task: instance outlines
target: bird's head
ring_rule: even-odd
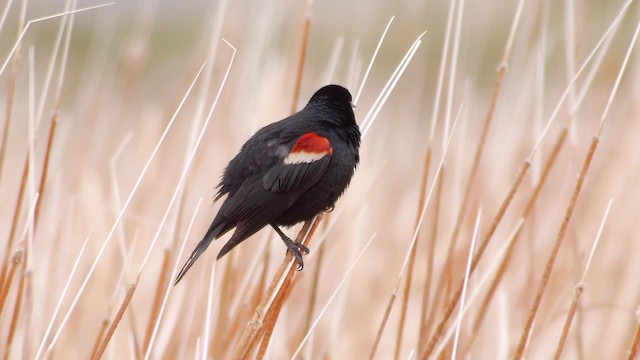
[[[312,107],[316,109],[324,109],[332,114],[334,116],[328,116],[323,120],[345,127],[350,127],[357,126],[353,110],[352,97],[349,91],[345,88],[339,85],[327,85],[315,92],[306,107]]]

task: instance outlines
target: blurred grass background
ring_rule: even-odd
[[[220,205],[209,206],[222,169],[256,129],[290,114],[306,6],[305,1],[219,1],[125,1],[75,15],[60,98],[59,121],[51,151],[47,152],[46,141],[55,106],[55,85],[62,73],[55,67],[51,91],[43,98],[46,74],[62,17],[31,25],[21,45],[14,91],[10,83],[14,61],[0,76],[0,122],[6,131],[5,154],[0,177],[0,251],[5,254],[29,142],[29,48],[33,50],[35,102],[44,101],[35,136],[35,176],[29,178],[18,220],[16,241],[8,251],[9,256],[27,245],[27,218],[45,157],[51,161],[29,261],[28,291],[10,339],[22,269],[18,268],[0,318],[0,346],[6,359],[34,358],[74,261],[87,235],[92,234],[69,291],[75,295],[152,151],[201,64],[208,58],[212,76],[209,86],[201,77],[150,167],[50,356],[61,359],[88,358],[104,321],[111,322],[128,286],[134,279],[173,194],[194,139],[219,87],[232,53],[222,37],[238,49],[229,77],[184,186],[145,268],[137,290],[105,353],[105,358],[139,358],[165,255],[178,264],[177,253],[198,200],[203,199],[185,249],[192,250]],[[306,346],[305,358],[355,359],[368,356],[413,235],[422,177],[450,3],[445,1],[314,1],[298,109],[325,82],[344,84],[354,95],[389,17],[396,16],[372,69],[355,114],[361,122],[405,52],[420,33],[427,31],[423,42],[363,143],[360,166],[350,187],[329,218],[337,224],[328,231],[323,262],[318,263],[316,240],[279,319],[269,350],[270,359],[289,358],[306,332],[303,319],[310,313],[315,317],[372,233],[378,234]],[[517,3],[500,1],[464,1],[458,56],[450,103],[450,121],[460,114],[446,161],[435,254],[427,248],[435,210],[431,204],[420,234],[400,358],[417,357],[423,287],[452,294],[464,273],[476,215],[482,209],[479,233],[485,232],[575,72],[622,8],[624,1],[542,1],[526,1],[504,81],[444,289],[436,289],[460,206]],[[639,179],[640,53],[636,48],[624,74],[541,305],[526,352],[528,359],[549,358],[555,351],[566,314],[609,199],[614,202],[589,273],[584,294],[562,357],[579,359],[626,358],[638,325],[637,308],[640,298]],[[590,85],[580,76],[574,91],[589,90],[574,115],[566,101],[532,161],[532,168],[501,223],[468,291],[486,292],[475,284],[497,259],[498,251],[516,224],[563,127],[574,118],[567,144],[563,147],[511,257],[510,265],[470,352],[472,358],[493,359],[513,355],[539,281],[585,157],[635,29],[640,9],[634,2],[628,9]],[[255,306],[254,292],[241,292],[243,281],[258,294],[260,273],[272,274],[281,262],[285,247],[267,229],[252,237],[216,265],[211,339],[204,339],[208,283],[215,255],[226,238],[215,243],[179,286],[171,292],[152,358],[184,358],[196,356],[196,344],[209,340],[213,358],[228,358]],[[5,1],[9,14],[0,34],[0,59],[3,63],[16,41],[23,5],[27,20],[62,12],[66,7],[63,1]],[[428,189],[443,153],[446,106],[450,72],[448,65],[437,121]],[[400,293],[381,339],[376,358],[394,358],[401,301]],[[461,345],[471,337],[471,321],[478,311],[477,300],[462,321]],[[315,309],[308,309],[315,271],[320,271]],[[434,278],[427,280],[425,268],[429,255],[435,258]],[[336,71],[331,76],[328,63],[338,48]],[[63,313],[72,305],[69,293],[62,304]],[[264,264],[262,251],[270,251],[270,260]],[[78,8],[100,3],[79,1]]]

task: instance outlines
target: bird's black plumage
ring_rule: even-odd
[[[218,254],[219,259],[241,242],[269,224],[276,230],[302,267],[302,257],[299,250],[308,251],[303,245],[294,243],[277,226],[291,226],[311,219],[319,213],[332,207],[348,186],[359,160],[360,133],[351,104],[351,95],[348,90],[338,85],[328,85],[318,90],[303,109],[291,116],[262,128],[249,139],[224,170],[216,200],[226,195],[225,200],[205,235],[196,247],[177,277],[176,284],[180,280],[213,240],[236,228],[234,233]]]

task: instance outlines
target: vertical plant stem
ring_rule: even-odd
[[[564,324],[562,333],[560,337],[559,342],[554,355],[554,360],[559,360],[567,338],[568,332],[570,328],[578,306],[581,297],[584,291],[584,284],[579,284],[575,289],[573,298]]]
[[[292,266],[288,272],[282,287],[278,293],[268,312],[268,314],[264,325],[261,329],[262,335],[262,340],[257,354],[256,359],[261,360],[264,358],[279,315],[292,287],[292,283],[293,275],[295,270]]]
[[[20,44],[18,41],[11,66],[11,71],[7,89],[6,100],[5,119],[2,134],[2,139],[0,143],[0,184],[2,181],[4,160],[6,155],[6,147],[8,139],[8,134],[10,130],[10,125],[13,113],[13,103],[18,72],[21,58]],[[17,32],[21,34],[24,30],[26,14],[26,6],[27,2],[23,0],[22,5]]]
[[[127,291],[124,299],[114,319],[107,330],[99,348],[92,358],[94,360],[101,359],[111,339],[123,316],[128,307],[137,287],[138,281],[130,285]]]
[[[640,316],[638,320],[639,324],[636,331],[635,336],[633,340],[631,348],[628,354],[628,360],[635,360],[637,357],[640,347]]]
[[[435,247],[437,238],[440,213],[441,207],[440,208],[445,170],[445,164],[443,164],[439,175],[439,179],[435,179],[438,183],[435,202],[433,219],[430,237],[430,242],[427,251],[427,257],[425,282],[423,288],[423,297],[420,321],[420,325],[418,341],[418,354],[422,353],[423,349],[426,344],[426,337],[429,333],[433,321],[433,317],[427,318],[432,285],[434,261],[435,257]]]
[[[242,334],[234,352],[233,359],[244,359],[252,350],[257,338],[267,316],[268,309],[267,308],[274,300],[277,295],[282,291],[285,272],[287,272],[295,266],[295,262],[292,261],[292,254],[288,252],[283,262],[276,273],[262,298],[261,302],[256,309],[252,318],[247,324]],[[305,222],[296,239],[297,242],[301,242],[304,238],[306,246],[318,225],[321,220],[321,216],[318,216],[313,222],[309,221]]]
[[[16,270],[20,264],[20,260],[22,255],[22,250],[18,250],[14,255],[9,270],[8,275],[0,294],[0,316],[3,312],[4,306],[6,302],[8,295]]]
[[[320,276],[321,271],[324,257],[325,249],[324,242],[319,248],[313,277],[312,290],[309,296],[309,301],[308,308],[303,328],[301,335],[296,343],[300,343],[309,329],[312,323],[315,306],[317,299]],[[295,351],[295,349],[292,349],[292,355]],[[323,222],[326,226],[327,221]]]
[[[296,112],[297,108],[297,103],[299,98],[306,56],[308,40],[310,30],[311,20],[311,9],[313,1],[312,0],[308,0],[306,7],[301,45],[298,62],[298,66],[294,86],[294,90],[291,109],[292,114]]]
[[[14,210],[5,253],[0,281],[2,282],[2,288],[4,289],[8,279],[5,278],[11,255],[10,256],[14,243],[19,219],[26,188],[27,180],[29,176],[28,155],[26,155],[23,164],[22,176],[19,189],[17,195],[16,204]],[[1,314],[1,307],[0,312]]]
[[[391,295],[384,314],[375,339],[368,359],[371,360],[374,358],[382,336],[383,332],[386,327],[387,322],[392,308],[395,300],[397,296],[395,290]]]
[[[21,251],[21,258],[19,261],[21,265],[21,272],[20,281],[18,287],[18,292],[16,296],[9,331],[6,342],[5,347],[4,359],[7,360],[10,354],[12,345],[14,338],[18,325],[18,321],[20,317],[23,303],[23,299],[25,290],[26,275],[26,265],[28,253],[26,248],[22,253]]]
[[[521,168],[507,196],[503,202],[478,248],[472,260],[470,271],[470,277],[473,273],[496,230],[512,200],[520,186],[531,164],[530,160],[526,160]],[[442,317],[429,341],[425,350],[421,356],[422,360],[428,358],[431,354],[440,338],[443,334],[447,323],[453,313],[462,294],[464,281],[461,281],[456,292],[448,304]]]
[[[549,280],[561,245],[563,241],[570,220],[573,214],[578,197],[595,152],[599,143],[599,136],[594,136],[588,151],[575,187],[564,216],[561,226],[559,230],[553,247],[548,259],[533,302],[529,311],[529,314],[514,355],[513,359],[520,359],[524,354],[525,347],[536,315]]]
[[[98,333],[91,352],[90,359],[92,359],[96,358],[96,355],[101,345],[104,338],[106,332],[109,326],[109,320],[110,319],[107,318],[103,319],[103,320]]]
[[[171,255],[171,250],[165,249],[163,253],[163,259],[159,276],[156,285],[156,290],[147,327],[145,333],[143,348],[143,353],[147,353],[153,331],[159,315],[162,303],[164,291],[171,271],[170,265]]]
[[[52,145],[55,137],[58,121],[58,116],[57,111],[52,117],[48,135],[46,150],[44,155],[42,172],[38,188],[39,198],[40,200],[37,202],[35,210],[34,227],[36,227],[39,223],[41,206],[42,206],[45,189],[46,182],[48,177],[50,157]]]
[[[499,284],[504,277],[517,241],[521,233],[521,228],[516,234],[499,266],[498,270],[494,279],[490,285],[486,295],[473,322],[471,336],[466,346],[463,356],[470,350],[484,320],[490,303],[493,299]],[[522,214],[522,218],[527,222],[541,191],[544,186],[561,150],[566,142],[568,135],[568,128],[565,127],[558,138],[544,166],[538,183],[528,201]]]
[[[408,272],[405,284],[398,328],[396,339],[394,359],[399,360],[404,332],[404,328],[413,275],[418,242],[420,238],[420,229],[418,229],[418,233],[416,243],[413,248],[410,255]],[[426,151],[424,163],[423,174],[421,184],[414,228],[416,228],[420,221],[420,213],[425,204],[428,179],[431,157],[431,146],[429,145]]]
[[[514,18],[511,29],[498,70],[497,76],[488,110],[485,117],[479,141],[475,153],[469,177],[468,177],[462,202],[455,221],[454,229],[450,238],[446,258],[437,288],[438,293],[444,291],[445,280],[448,275],[452,264],[454,252],[459,234],[469,203],[472,188],[475,182],[481,159],[483,154],[486,141],[504,79],[508,68],[508,63],[510,59],[511,50],[516,30],[518,25],[524,2],[524,0],[520,0]],[[438,308],[432,308],[431,312],[435,313]]]

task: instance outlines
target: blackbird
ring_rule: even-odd
[[[323,211],[331,209],[348,186],[358,164],[361,135],[354,116],[351,93],[340,85],[327,85],[317,91],[302,110],[284,119],[261,128],[243,145],[240,151],[229,163],[223,173],[215,201],[226,195],[226,198],[205,235],[195,248],[175,280],[176,285],[213,240],[235,228],[234,233],[218,254],[218,260],[243,241],[269,224],[281,238],[298,263],[298,271],[303,269],[302,253],[308,254],[309,248],[291,239],[281,230],[281,226],[289,227],[301,222],[310,220]]]

